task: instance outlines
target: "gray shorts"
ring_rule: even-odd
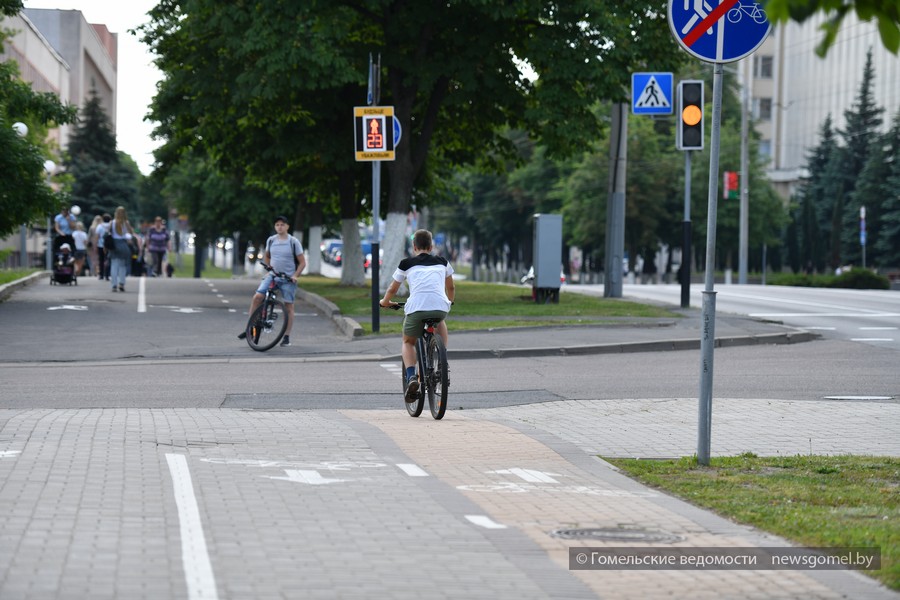
[[[405,315],[403,326],[403,334],[409,337],[421,337],[424,327],[425,321],[430,319],[441,320],[445,319],[448,313],[446,311],[434,310],[429,311],[419,311]]]

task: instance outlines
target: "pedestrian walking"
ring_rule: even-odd
[[[163,277],[163,264],[169,247],[170,235],[161,216],[156,216],[154,223],[148,230],[146,234],[147,244],[152,260],[152,268],[153,276],[158,277]]]
[[[73,251],[75,272],[77,276],[81,276],[87,254],[87,250],[88,236],[81,222],[76,222],[72,237],[74,241],[74,247]]]
[[[103,223],[102,215],[96,215],[88,229],[88,241],[87,245],[88,265],[91,275],[97,275],[100,273],[99,266],[99,252],[97,228]]]
[[[120,206],[115,209],[113,221],[109,224],[112,237],[113,248],[107,249],[110,259],[111,291],[125,292],[126,276],[130,270],[133,250],[132,246],[137,243],[133,228],[128,221],[125,208]]]

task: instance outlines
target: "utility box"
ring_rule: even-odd
[[[563,245],[562,228],[562,215],[550,214],[534,214],[533,244],[533,266],[534,270],[533,295],[536,302],[541,303],[553,302],[558,303],[561,283],[562,249]]]

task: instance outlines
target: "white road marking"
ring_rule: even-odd
[[[894,342],[893,338],[851,338],[851,341],[860,342]]]
[[[188,308],[179,308],[177,309],[173,309],[172,312],[182,313],[189,314],[195,313],[199,313],[203,312],[202,309]]]
[[[285,469],[286,477],[281,477],[269,476],[270,479],[283,480],[314,485],[324,485],[347,481],[339,479],[324,478],[318,471],[312,470],[289,470]]]
[[[853,400],[876,401],[885,401],[894,399],[893,397],[887,396],[826,396],[825,399],[834,400]]]
[[[145,288],[146,284],[146,277],[139,277],[138,300],[137,313],[147,313],[146,292]]]
[[[54,311],[59,310],[88,311],[88,306],[76,305],[62,305],[60,306],[56,306],[48,307],[47,310]]]
[[[400,377],[404,376],[403,375],[403,370],[399,363],[380,363],[379,367],[380,366],[386,370],[393,375]]]
[[[417,465],[413,464],[399,464],[399,462],[396,466],[406,473],[408,476],[415,477],[426,477],[430,475]]]
[[[191,476],[185,456],[180,454],[165,454],[173,483],[175,500],[178,511],[182,552],[182,559],[189,600],[217,600],[216,584],[208,552]]]
[[[809,330],[817,330],[830,331],[834,331],[837,329],[834,327],[815,327],[809,326],[811,327],[804,327],[804,329]]]
[[[507,529],[505,525],[497,523],[488,517],[483,515],[465,515],[465,518],[472,523],[478,526],[489,529]]]
[[[863,318],[880,317],[895,317],[900,316],[900,313],[880,313],[876,312],[866,313],[851,313],[846,313],[748,313],[752,317],[810,317],[814,318],[819,317]]]
[[[550,475],[554,475],[558,476],[558,474],[551,474],[536,470],[517,468],[511,468],[513,469],[493,471],[491,473],[504,474],[511,474],[519,477],[526,482],[535,483],[560,483]]]
[[[897,327],[859,327],[859,330],[866,331],[894,331],[898,329]]]
[[[4,451],[0,451],[0,458],[9,458],[14,457],[19,454],[21,453],[21,451],[11,450],[6,450]]]

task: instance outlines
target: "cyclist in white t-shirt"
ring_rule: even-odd
[[[265,247],[265,262],[271,266],[275,271],[292,274],[289,281],[282,281],[279,285],[286,310],[287,318],[287,326],[280,346],[291,346],[290,335],[294,319],[294,301],[297,288],[297,280],[306,266],[306,260],[301,242],[295,237],[288,233],[289,227],[287,218],[283,216],[277,216],[274,221],[276,234],[268,238]],[[263,300],[271,278],[275,277],[273,273],[269,272],[259,285],[252,299],[249,314],[253,313]],[[246,338],[246,330],[237,335],[241,339]]]
[[[403,326],[401,353],[405,371],[404,376],[407,383],[406,402],[414,401],[418,391],[419,384],[415,374],[416,355],[415,346],[417,339],[422,335],[425,319],[442,319],[435,329],[442,339],[446,348],[448,341],[448,330],[444,320],[449,312],[455,296],[455,285],[452,277],[454,270],[446,259],[431,254],[433,247],[433,239],[430,231],[419,229],[413,236],[413,251],[415,256],[403,259],[393,275],[393,279],[379,304],[383,307],[389,307],[394,304],[391,300],[397,292],[401,284],[406,281],[409,288],[409,297],[404,306],[405,316]]]

